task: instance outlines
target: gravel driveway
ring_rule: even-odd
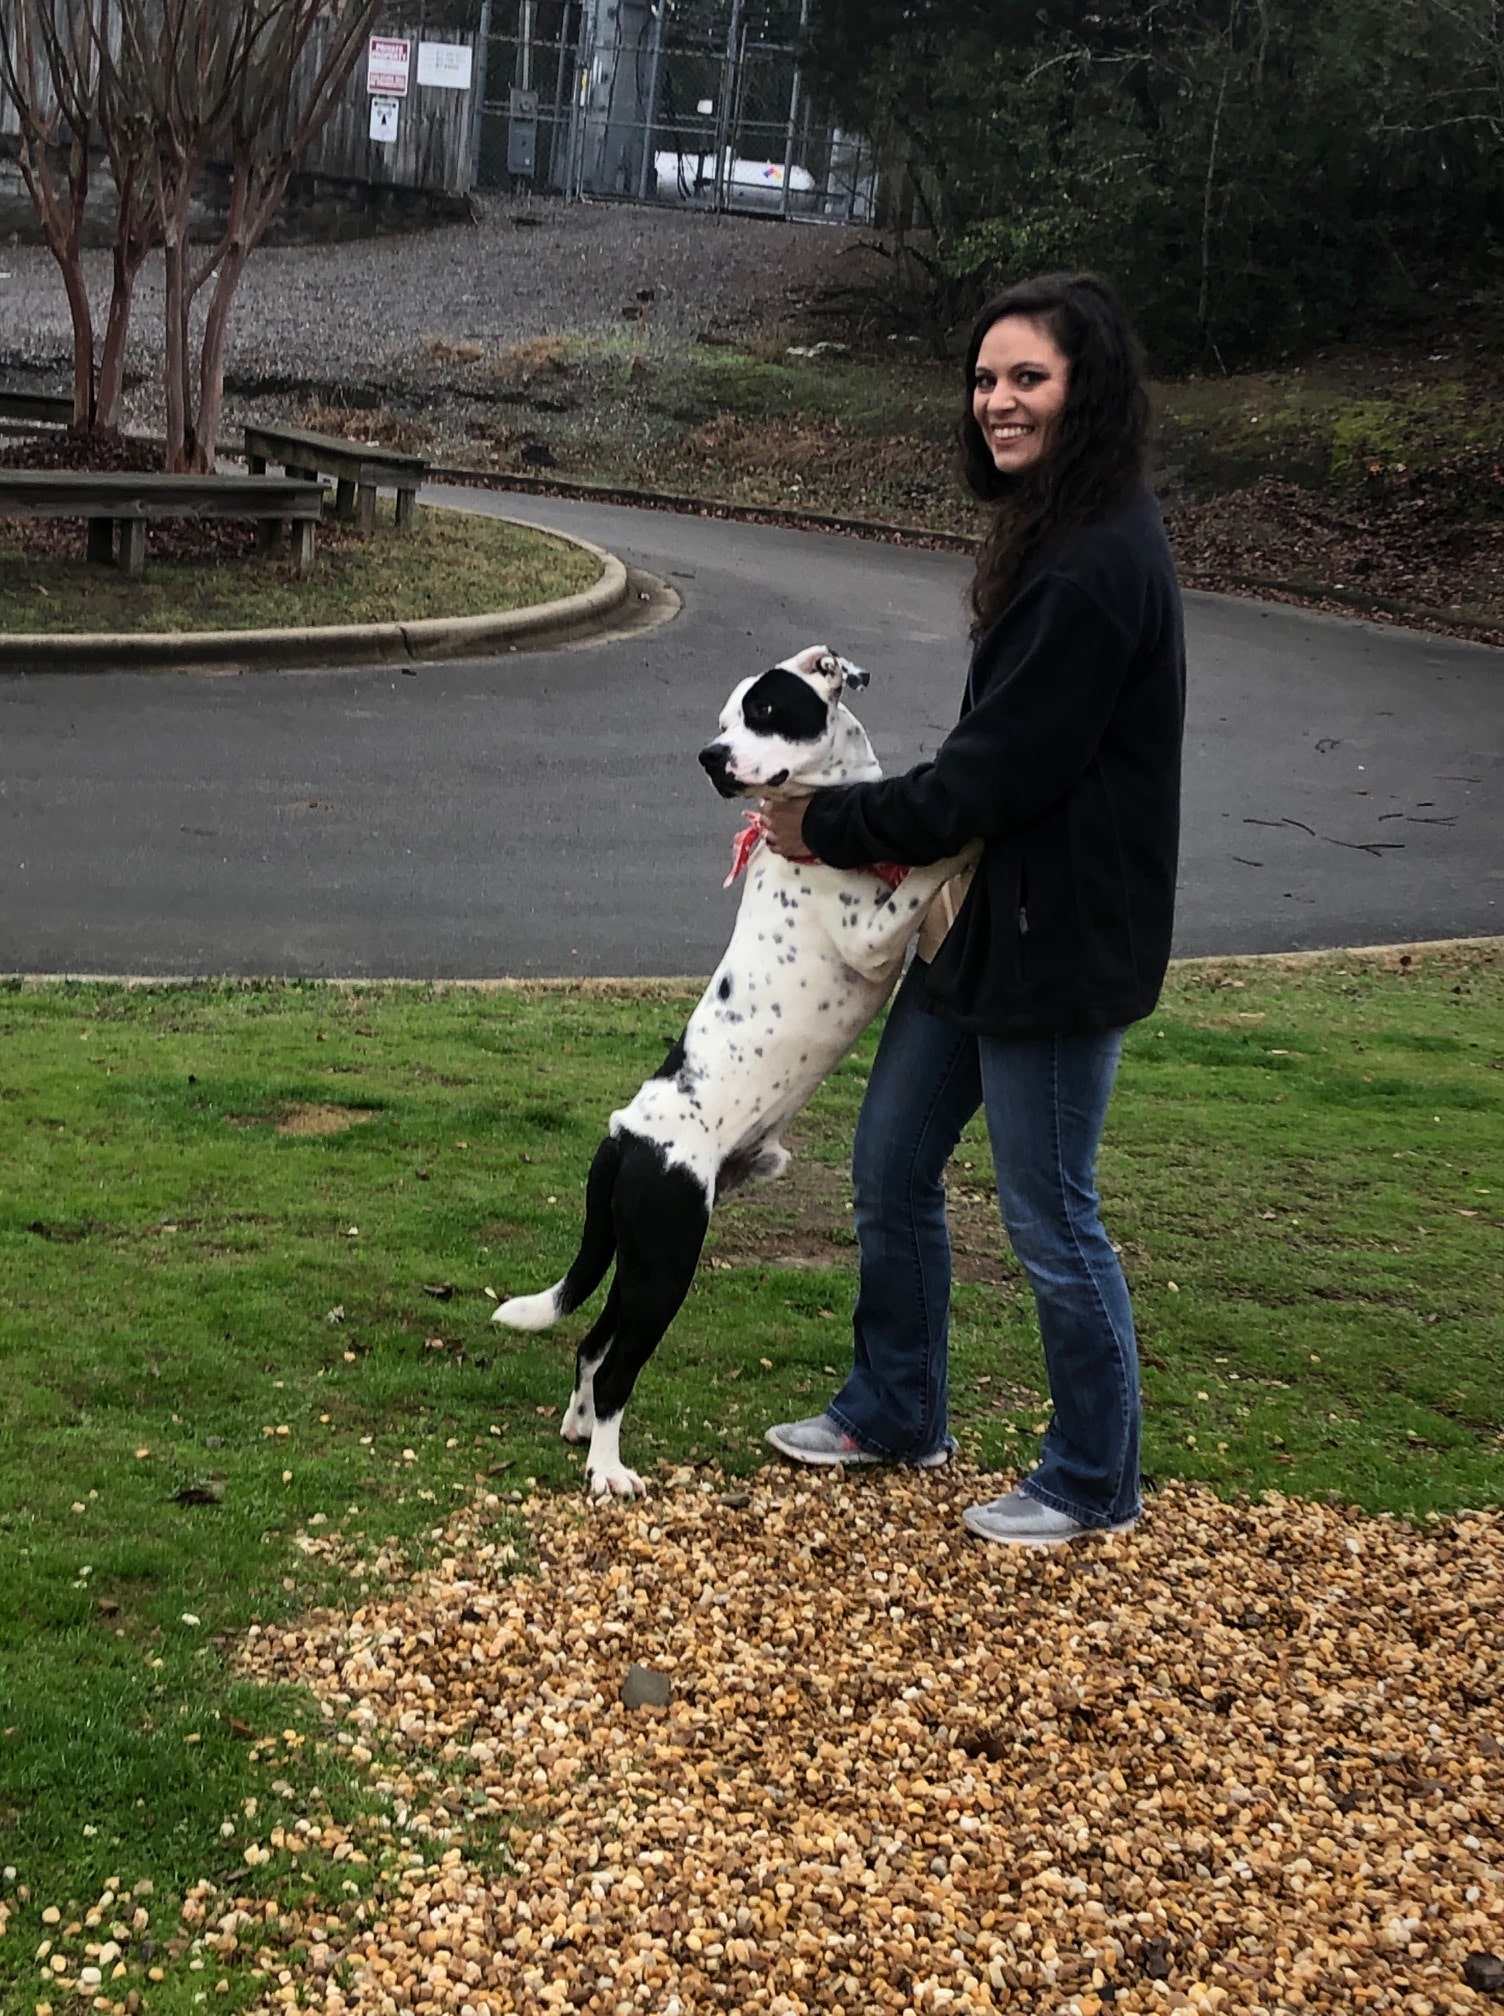
[[[871,265],[870,242],[856,229],[602,205],[478,198],[476,224],[359,241],[263,248],[253,256],[237,295],[228,349],[227,379],[326,383],[396,374],[433,338],[500,346],[560,330],[601,333],[630,329],[655,348],[671,348],[708,329],[727,334],[755,322],[793,317],[811,293]],[[66,301],[54,260],[40,245],[0,248],[0,377],[64,390],[70,369],[71,340]],[[129,369],[140,376],[128,399],[128,425],[159,425],[158,373],[162,351],[162,269],[155,256],[141,275],[133,316]],[[109,254],[89,254],[88,279],[102,319],[109,283]]]

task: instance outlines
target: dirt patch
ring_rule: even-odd
[[[1372,496],[1344,502],[1275,478],[1199,503],[1179,505],[1166,513],[1172,544],[1186,585],[1257,592],[1262,584],[1290,599],[1383,618],[1429,611],[1428,627],[1459,632],[1489,643],[1504,644],[1504,513],[1496,473],[1479,472],[1480,496],[1472,502],[1446,494],[1426,479],[1374,481]]]
[[[851,1181],[848,1167],[831,1165],[801,1151],[796,1135],[787,1141],[795,1156],[785,1174],[772,1184],[731,1197],[715,1212],[703,1264],[715,1268],[750,1266],[805,1270],[836,1268],[856,1272],[856,1249],[851,1210]],[[995,1194],[983,1173],[956,1160],[946,1174],[954,1279],[960,1282],[1013,1287],[1023,1292],[1023,1276],[1006,1243]]]
[[[302,1138],[333,1136],[377,1118],[376,1110],[309,1103],[288,1107],[277,1122],[275,1130],[279,1136]]]
[[[363,444],[373,443],[402,454],[426,455],[435,439],[435,428],[423,421],[394,414],[390,406],[383,404],[373,409],[353,409],[348,406],[325,404],[315,400],[305,406],[298,423],[312,431]]]

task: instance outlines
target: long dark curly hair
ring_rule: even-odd
[[[1093,274],[1055,274],[1017,283],[996,296],[982,309],[971,338],[965,364],[965,401],[958,431],[964,480],[977,497],[998,507],[980,550],[971,590],[974,637],[1001,614],[1029,558],[1056,532],[1094,521],[1145,475],[1151,414],[1143,358],[1123,307],[1109,284]],[[990,327],[1011,315],[1044,325],[1069,363],[1067,392],[1049,451],[1039,462],[1013,476],[999,472],[971,407],[978,352]]]

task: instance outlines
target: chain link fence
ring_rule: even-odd
[[[809,0],[493,0],[482,11],[479,51],[481,102],[476,180],[482,188],[545,192],[571,199],[615,199],[843,222],[871,221],[877,180],[869,146],[831,121],[807,88],[797,57]]]

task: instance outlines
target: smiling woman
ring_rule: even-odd
[[[1015,474],[1040,462],[1050,450],[1057,421],[1067,399],[1070,365],[1045,322],[1011,314],[994,323],[983,336],[972,377],[972,413],[1000,473]]]
[[[1137,346],[1113,291],[1091,275],[1057,275],[1009,288],[982,312],[967,355],[961,438],[969,487],[996,508],[972,584],[974,646],[958,723],[932,760],[897,778],[830,789],[766,815],[772,847],[842,867],[884,860],[915,868],[982,841],[981,861],[954,923],[928,965],[918,960],[896,996],[872,1073],[853,1152],[853,1196],[861,1263],[850,1376],[822,1415],[770,1428],[771,1445],[797,1463],[896,1461],[931,1468],[947,1461],[950,1256],[944,1193],[945,1160],[977,1109],[986,1111],[1004,1222],[1033,1288],[1055,1412],[1038,1467],[1019,1490],[965,1512],[967,1528],[995,1543],[1050,1547],[1094,1531],[1123,1531],[1137,1519],[1140,1416],[1134,1322],[1123,1272],[1098,1215],[1095,1164],[1126,1026],[1153,1011],[1168,963],[1176,876],[1184,668],[1179,589],[1158,509],[1143,480],[1149,408]]]

